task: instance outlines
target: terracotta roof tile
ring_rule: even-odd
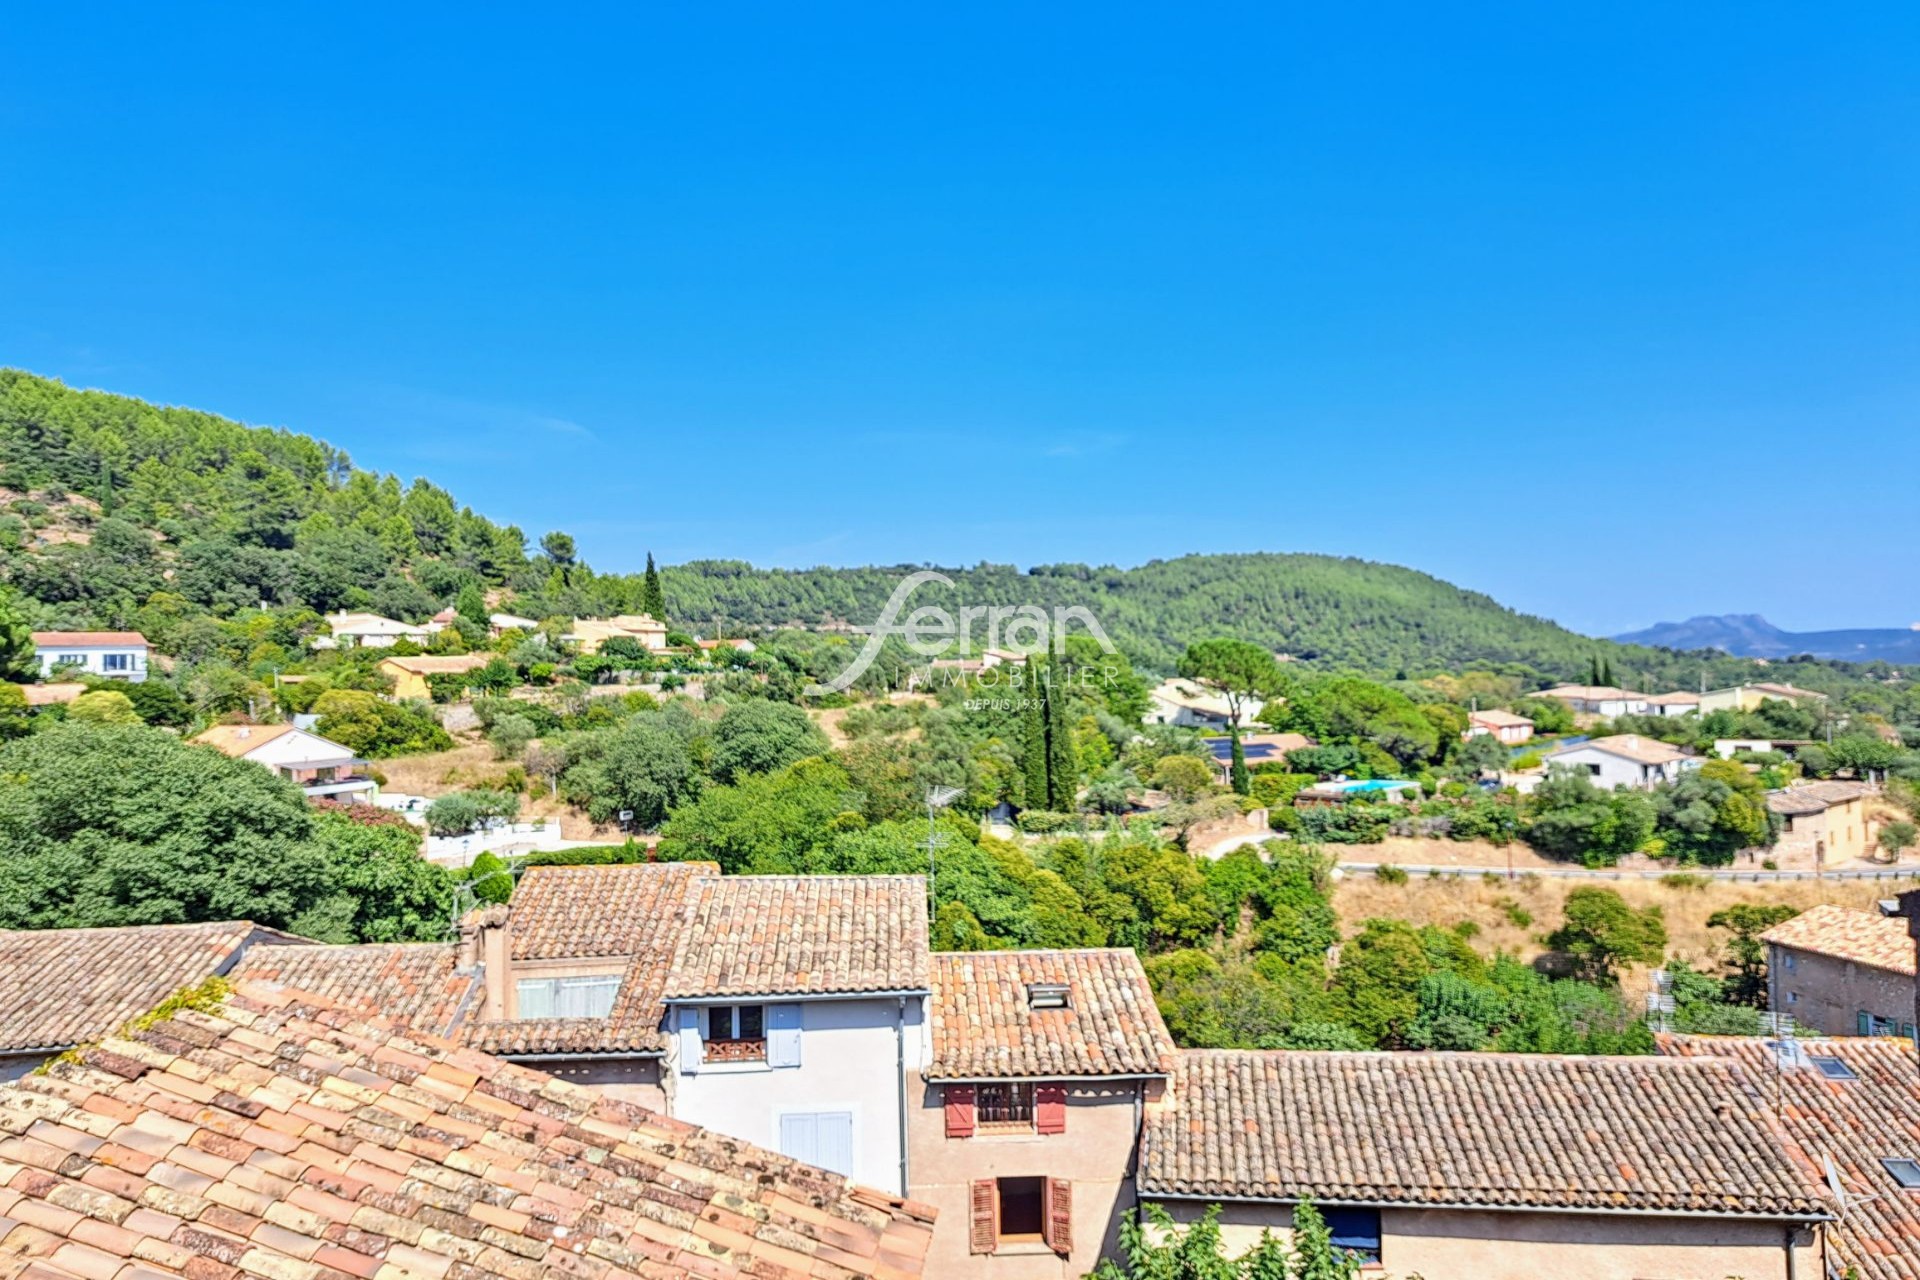
[[[78,929],[0,931],[0,1052],[58,1050],[108,1034],[181,988],[227,971],[248,942],[263,938],[286,942],[291,936],[241,921],[182,925],[148,925]]]
[[[1566,1057],[1495,1053],[1357,1053],[1193,1050],[1181,1052],[1168,1104],[1151,1109],[1143,1140],[1141,1188],[1149,1194],[1377,1204],[1446,1204],[1518,1209],[1542,1208],[1815,1217],[1828,1213],[1817,1184],[1784,1148],[1750,1079],[1729,1064],[1680,1062],[1662,1058]]]
[[[1856,1273],[1860,1280],[1920,1280],[1920,1195],[1900,1189],[1880,1162],[1884,1159],[1920,1159],[1920,1068],[1912,1044],[1886,1037],[1799,1041],[1797,1053],[1782,1054],[1772,1042],[1751,1038],[1662,1036],[1661,1052],[1683,1057],[1720,1059],[1736,1065],[1780,1092],[1779,1120],[1808,1169],[1820,1173],[1823,1158],[1832,1158],[1847,1200],[1846,1211],[1827,1229],[1829,1274]],[[1814,1057],[1838,1058],[1858,1079],[1830,1080],[1815,1064]]]
[[[488,653],[479,654],[394,656],[382,659],[379,665],[386,666],[391,665],[413,674],[423,675],[434,674],[456,674],[475,670],[488,664],[495,655]]]
[[[1588,750],[1597,750],[1645,764],[1663,764],[1690,758],[1687,753],[1667,743],[1640,735],[1621,735],[1605,736],[1565,747],[1549,753],[1545,758],[1550,764],[1557,756]]]
[[[1804,784],[1766,793],[1769,810],[1785,815],[1792,815],[1820,813],[1835,805],[1850,802],[1874,794],[1874,788],[1863,783],[1843,781],[1829,781]]]
[[[0,1280],[30,1275],[68,1280],[231,1280],[242,1272],[267,1280],[317,1280],[401,1275],[438,1280],[625,1280],[629,1277],[757,1278],[920,1276],[934,1212],[795,1161],[420,1033],[406,1032],[287,988],[252,982],[238,987],[218,1014],[184,1012],[129,1039],[112,1039],[0,1092],[0,1143],[12,1175]]]
[[[397,943],[307,946],[269,945],[251,947],[231,974],[235,980],[264,980],[318,995],[346,1005],[356,1005],[416,1029],[441,1035],[453,1034],[480,999],[480,970],[459,968],[457,944]]]
[[[1842,959],[1910,976],[1916,973],[1915,945],[1904,919],[1823,903],[1773,927],[1760,937],[1765,942]]]
[[[252,725],[234,724],[213,726],[191,739],[192,743],[212,746],[230,756],[240,758],[294,730],[293,724]]]
[[[690,898],[691,914],[668,970],[664,994],[667,999],[741,995],[786,995],[928,990],[929,980],[926,880],[918,876],[716,876],[697,880]]]
[[[938,953],[932,956],[932,996],[928,1007],[933,1049],[927,1076],[936,1079],[1102,1076],[1168,1074],[1172,1069],[1176,1049],[1158,1010],[1139,958],[1131,949]],[[1029,988],[1035,984],[1066,986],[1066,1008],[1034,1010],[1029,1007]]]
[[[717,864],[698,862],[568,867],[538,867],[527,870],[515,890],[512,906],[512,957],[516,960],[573,959],[601,956],[630,956],[646,949],[662,949],[670,957],[687,916],[689,891],[696,879],[720,874]]]
[[[38,648],[79,647],[145,647],[149,643],[142,633],[127,631],[78,631],[74,632],[36,631],[32,633],[33,644]]]

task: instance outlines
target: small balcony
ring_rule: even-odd
[[[765,1062],[767,1055],[765,1038],[753,1039],[726,1039],[704,1041],[702,1058],[708,1063],[736,1063]]]

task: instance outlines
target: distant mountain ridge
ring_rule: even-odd
[[[1733,614],[1716,616],[1698,616],[1682,622],[1661,622],[1647,628],[1613,637],[1620,643],[1682,650],[1717,649],[1736,657],[1781,658],[1805,654],[1823,659],[1856,662],[1883,661],[1901,663],[1920,663],[1920,629],[1867,628],[1789,633],[1756,614]]]

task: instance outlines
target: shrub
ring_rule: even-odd
[[[1706,876],[1682,872],[1676,872],[1663,875],[1660,881],[1662,885],[1669,888],[1703,890],[1711,883]]]
[[[1374,868],[1374,877],[1383,884],[1403,885],[1409,882],[1409,874],[1404,868],[1390,864],[1380,864]]]
[[[567,849],[536,851],[527,856],[525,866],[567,866],[620,865],[653,861],[653,850],[630,839],[622,845],[588,846]]]

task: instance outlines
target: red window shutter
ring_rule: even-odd
[[[1060,1134],[1066,1132],[1066,1091],[1063,1085],[1036,1085],[1034,1092],[1036,1132],[1040,1134]]]
[[[997,1246],[997,1185],[993,1179],[975,1180],[971,1185],[971,1210],[970,1253],[975,1254],[991,1254]]]
[[[1067,1180],[1049,1178],[1044,1185],[1043,1227],[1045,1244],[1062,1257],[1070,1255],[1072,1249],[1071,1228],[1072,1206],[1071,1184]]]
[[[976,1126],[976,1098],[975,1087],[970,1085],[947,1085],[944,1090],[944,1105],[946,1136],[950,1138],[964,1138],[973,1136]]]

